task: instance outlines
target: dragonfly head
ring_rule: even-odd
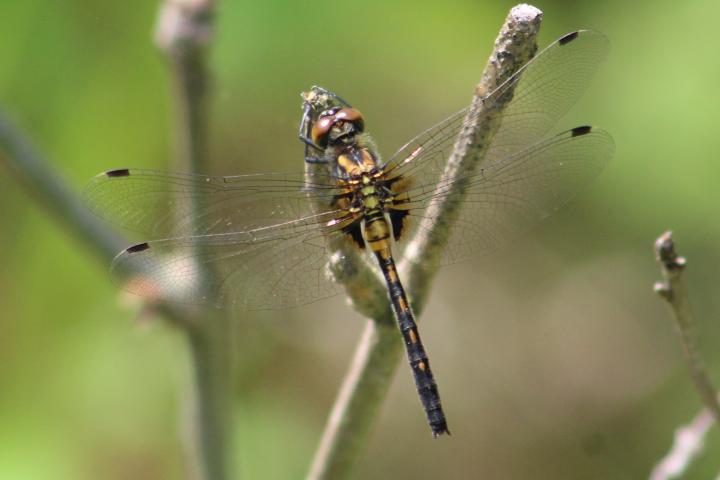
[[[322,147],[351,143],[356,135],[360,133],[364,130],[364,120],[362,115],[358,110],[351,107],[333,108],[322,112],[312,127],[311,134],[311,138],[314,143]]]

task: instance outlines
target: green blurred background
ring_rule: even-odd
[[[614,49],[598,80],[560,127],[592,122],[612,132],[617,144],[617,155],[602,176],[575,201],[529,235],[496,254],[442,270],[420,324],[441,389],[453,437],[431,440],[406,364],[399,369],[359,467],[357,478],[642,479],[669,447],[674,429],[698,412],[700,404],[685,369],[669,313],[651,289],[659,274],[650,248],[656,236],[670,227],[690,263],[688,275],[704,353],[714,374],[720,367],[719,295],[720,227],[714,223],[719,205],[720,46],[715,19],[720,13],[718,0],[641,2],[613,1],[545,1],[536,5],[545,12],[540,45],[577,28],[592,28],[608,34]],[[182,418],[189,366],[184,337],[160,321],[137,318],[137,307],[111,287],[106,266],[35,199],[4,167],[0,171],[0,479],[151,479],[184,478]],[[211,59],[214,76],[211,128],[211,173],[231,174],[302,169],[302,147],[296,138],[301,91],[316,83],[336,91],[364,112],[368,125],[386,156],[416,133],[467,104],[511,2],[472,1],[316,2],[219,2],[217,37]],[[49,157],[62,177],[77,191],[97,172],[123,166],[171,168],[171,98],[167,66],[150,41],[157,3],[78,0],[8,0],[0,5],[0,103]],[[305,471],[365,321],[337,298],[298,309],[239,317],[236,462],[239,477],[255,479],[298,479]],[[707,450],[686,478],[709,478],[718,473],[718,435],[713,431]]]

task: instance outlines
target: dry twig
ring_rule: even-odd
[[[713,385],[701,357],[695,330],[695,323],[683,274],[687,265],[686,259],[676,253],[671,231],[669,231],[662,234],[655,242],[656,259],[660,265],[664,281],[655,283],[654,288],[657,294],[666,300],[673,311],[675,322],[691,377],[700,396],[707,409],[712,413],[716,420],[720,422],[720,406],[718,402],[716,390]]]
[[[677,254],[671,231],[666,231],[655,241],[656,259],[660,265],[663,281],[655,283],[654,289],[668,304],[672,310],[686,361],[691,377],[705,407],[689,425],[680,428],[676,431],[673,445],[670,451],[655,467],[651,475],[651,480],[666,480],[677,478],[683,474],[692,461],[702,450],[704,439],[714,420],[720,422],[720,408],[716,391],[708,375],[700,354],[695,328],[694,316],[690,305],[684,277],[687,262],[685,258]]]

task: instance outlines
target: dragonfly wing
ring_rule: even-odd
[[[483,209],[476,212],[478,188],[489,188],[470,173],[458,180],[470,182],[473,186],[466,199],[459,196],[447,199],[450,185],[439,185],[449,157],[459,133],[465,128],[474,128],[485,113],[502,107],[502,114],[478,169],[488,175],[503,169],[516,168],[551,168],[552,159],[547,157],[547,149],[557,149],[559,155],[568,155],[578,149],[578,159],[572,161],[589,176],[596,175],[595,162],[606,162],[606,144],[612,145],[612,139],[604,132],[594,131],[587,137],[573,139],[568,132],[544,141],[540,141],[581,96],[607,54],[609,43],[605,36],[596,32],[584,30],[563,36],[547,47],[498,87],[484,98],[482,107],[470,117],[467,107],[413,139],[396,153],[387,164],[389,175],[396,183],[393,188],[400,198],[408,198],[415,206],[403,222],[402,239],[412,238],[418,228],[425,228],[417,219],[433,214],[424,212],[430,197],[463,203],[456,231],[466,230],[465,238],[476,238],[477,245],[455,239],[448,249],[444,263],[465,257],[471,250],[490,251],[500,242],[491,240],[491,234],[503,240],[509,235],[501,233],[511,225],[532,224],[543,215],[529,215],[535,220],[522,222],[510,220],[501,228],[503,219],[494,215],[485,202]],[[557,184],[547,183],[548,192],[578,190],[584,182],[579,179],[573,184],[559,173],[545,172]],[[509,204],[496,199],[495,211],[504,210],[513,217]],[[592,152],[596,137],[601,152]],[[543,192],[535,192],[536,198],[521,199],[539,201]],[[535,177],[535,183],[534,190],[544,185]],[[483,220],[497,225],[482,225]],[[538,155],[536,159],[527,157]]]
[[[483,108],[468,118],[469,108],[463,109],[414,138],[394,154],[385,167],[394,176],[412,177],[415,185],[434,185],[441,176],[459,133],[467,125],[474,125],[484,113],[502,105],[502,117],[485,154],[483,165],[500,160],[540,140],[577,101],[587,88],[592,78],[609,51],[609,42],[603,34],[586,30],[582,30],[565,35],[545,48],[507,80],[485,97]]]
[[[606,36],[598,32],[583,30],[565,35],[551,44],[487,97],[486,103],[497,104],[505,104],[500,125],[493,137],[485,157],[490,160],[504,158],[540,140],[579,99],[584,93],[609,51],[609,41]]]
[[[119,226],[144,234],[151,238],[206,235],[250,230],[296,219],[316,212],[310,205],[325,204],[329,206],[331,198],[340,191],[331,177],[319,174],[308,176],[312,191],[306,188],[305,174],[268,174],[233,176],[210,176],[139,169],[120,169],[103,173],[94,178],[84,189],[84,202],[97,215]]]
[[[436,187],[432,190],[411,190],[410,201],[405,207],[418,225],[424,224],[423,220],[429,217],[431,225],[435,223],[432,202],[458,202],[459,216],[454,224],[441,263],[446,264],[456,262],[473,254],[485,254],[493,251],[525,232],[567,202],[600,173],[614,153],[614,142],[607,132],[589,127],[578,127],[545,140],[490,165],[473,174]],[[465,195],[455,193],[453,184],[458,181],[467,182]]]
[[[138,244],[123,251],[112,261],[111,274],[114,281],[127,291],[157,301],[209,305],[242,309],[260,309],[283,308],[310,303],[337,293],[339,288],[326,272],[328,235],[341,235],[336,231],[323,233],[321,225],[333,217],[328,213],[253,231],[167,239]]]

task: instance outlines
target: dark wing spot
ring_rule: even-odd
[[[342,229],[343,233],[344,233],[350,236],[355,244],[362,250],[366,249],[365,248],[365,241],[362,234],[361,227],[361,220],[359,219],[353,222]]]
[[[141,252],[146,250],[150,248],[149,244],[147,242],[134,245],[126,249],[126,252],[131,254]]]
[[[394,240],[397,241],[401,238],[406,225],[405,220],[410,211],[406,210],[390,210],[389,213],[392,226]]]
[[[130,174],[129,169],[117,169],[115,170],[111,170],[106,172],[106,176],[111,177],[122,177],[129,176]]]
[[[575,31],[567,34],[560,38],[558,42],[560,45],[564,45],[574,40],[579,36],[579,32]]]
[[[591,132],[592,128],[591,126],[578,126],[580,127],[576,127],[571,130],[571,136],[574,137],[583,135],[587,134]]]

